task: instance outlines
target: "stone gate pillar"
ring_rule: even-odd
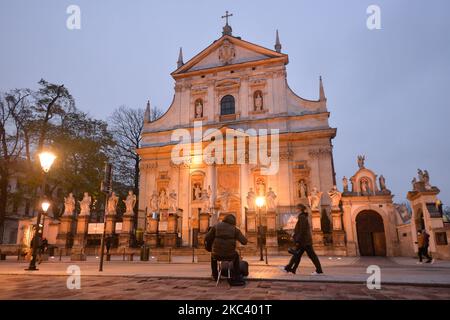
[[[450,232],[444,226],[443,216],[442,213],[437,196],[441,192],[438,188],[429,184],[429,179],[427,170],[423,173],[419,169],[419,180],[414,179],[413,184],[413,190],[407,193],[407,197],[410,202],[412,210],[411,225],[411,232],[415,250],[417,253],[417,232],[423,227],[419,224],[423,222],[425,229],[430,234],[429,245],[429,249],[434,257],[446,259],[450,259],[450,248],[449,241]],[[446,239],[448,241],[441,241]]]

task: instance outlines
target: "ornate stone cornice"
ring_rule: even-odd
[[[322,147],[324,148],[310,149],[309,152],[309,156],[314,159],[323,158],[331,155],[332,148],[330,147]]]
[[[279,156],[280,158],[280,160],[292,160],[293,158],[293,151],[291,150],[285,150],[287,151],[280,152]]]

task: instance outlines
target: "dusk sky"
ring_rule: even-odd
[[[351,177],[357,170],[356,155],[366,154],[366,167],[385,176],[388,188],[396,195],[395,201],[403,202],[419,167],[429,171],[431,184],[441,188],[440,198],[446,206],[450,204],[449,134],[450,107],[448,96],[450,85],[450,0],[422,0],[268,1],[195,1],[41,0],[0,0],[0,92],[16,88],[36,88],[41,77],[51,82],[65,84],[75,98],[77,107],[95,117],[105,119],[120,105],[144,108],[148,98],[153,105],[165,110],[172,101],[174,81],[169,74],[176,68],[179,47],[183,47],[185,62],[220,37],[224,21],[220,18],[228,9],[233,15],[230,20],[234,35],[273,50],[275,30],[279,30],[283,53],[289,54],[288,83],[295,92],[306,99],[317,99],[319,92],[319,74],[323,76],[330,116],[330,124],[338,129],[334,144],[334,159],[340,190],[342,176]],[[67,7],[73,3],[81,8],[81,30],[70,30],[66,27]],[[381,30],[368,30],[366,8],[373,3],[381,8]]]

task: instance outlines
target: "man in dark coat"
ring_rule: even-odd
[[[300,211],[296,225],[294,230],[294,234],[293,238],[295,243],[295,249],[288,251],[293,254],[293,255],[288,264],[283,268],[287,272],[291,272],[295,274],[299,264],[302,256],[305,251],[310,259],[311,259],[316,269],[312,274],[314,275],[323,273],[320,262],[312,246],[312,238],[311,231],[308,218],[308,214],[304,205],[300,204],[296,206],[299,212]]]
[[[233,264],[233,278],[231,284],[240,285],[244,284],[240,276],[240,269],[239,265],[240,258],[238,252],[236,252],[236,241],[239,241],[243,245],[247,244],[247,239],[236,226],[236,219],[233,214],[229,214],[220,222],[210,229],[205,238],[206,249],[211,249],[211,268],[213,277],[216,281],[218,276],[217,260],[232,260]]]

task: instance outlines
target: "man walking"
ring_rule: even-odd
[[[240,272],[240,259],[239,255],[236,251],[236,241],[239,241],[243,245],[247,244],[247,239],[236,226],[236,219],[233,214],[229,214],[220,222],[210,229],[205,238],[205,247],[212,251],[211,260],[211,269],[214,280],[217,280],[218,274],[217,264],[219,260],[229,260],[233,262],[233,266],[232,279],[230,283],[232,285],[244,285],[245,283],[242,279]]]
[[[429,235],[426,231],[424,228],[422,231],[418,231],[417,239],[419,260],[418,264],[422,264],[423,262],[423,257],[426,257],[427,259],[426,263],[433,263],[434,261],[431,256],[430,257],[428,253],[429,241],[430,236]]]
[[[285,271],[295,274],[300,262],[302,256],[305,251],[313,263],[316,269],[311,275],[317,275],[323,273],[320,262],[312,246],[312,238],[311,231],[308,219],[308,214],[304,205],[300,204],[296,206],[299,213],[298,220],[294,230],[294,234],[293,238],[295,243],[295,248],[290,248],[289,251],[293,255],[290,260],[288,264],[284,268]]]

